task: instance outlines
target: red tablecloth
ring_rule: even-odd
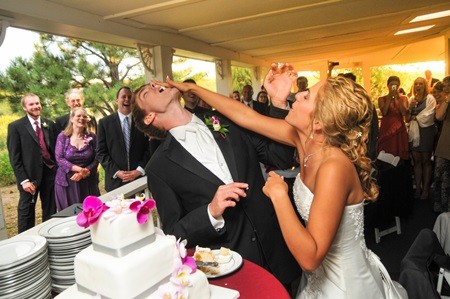
[[[271,299],[275,298],[280,299],[290,299],[290,297],[284,286],[268,271],[254,263],[244,259],[242,267],[235,272],[220,278],[209,279],[209,283],[215,285],[237,290],[240,292],[240,299],[253,299],[257,298],[259,299],[264,298]]]

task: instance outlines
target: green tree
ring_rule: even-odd
[[[233,91],[236,90],[240,92],[241,92],[244,85],[250,84],[251,86],[252,82],[251,69],[242,67],[236,67],[232,66],[231,68],[232,74],[232,79]]]
[[[115,111],[115,92],[119,86],[128,85],[133,88],[144,83],[142,64],[141,65],[136,49],[125,48],[45,34],[41,34],[40,40],[35,46],[36,50],[30,59],[16,58],[4,74],[0,74],[0,83],[14,113],[21,111],[20,98],[30,91],[40,96],[43,105],[44,115],[51,117],[63,114],[67,111],[64,95],[69,88],[78,87],[83,88],[86,101],[85,106],[95,113],[107,115]]]

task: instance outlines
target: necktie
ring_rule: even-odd
[[[130,128],[128,118],[128,116],[124,118],[122,127],[123,131],[124,139],[126,147],[127,153],[129,152],[130,144]]]
[[[49,168],[53,168],[54,166],[54,162],[53,162],[49,153],[47,149],[42,131],[39,126],[39,122],[37,121],[34,122],[34,123],[36,127],[35,128],[36,135],[40,146],[44,162]]]
[[[122,126],[124,138],[127,154],[127,162],[128,170],[130,169],[129,158],[130,140],[130,127],[129,123],[128,116],[126,116],[123,121]]]

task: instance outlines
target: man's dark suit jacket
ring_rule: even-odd
[[[43,221],[50,219],[52,214],[56,213],[56,204],[54,198],[54,178],[56,171],[56,166],[50,170],[44,163],[39,142],[34,129],[27,116],[26,116],[9,124],[8,128],[7,145],[9,153],[10,162],[16,178],[18,188],[20,195],[18,207],[18,225],[19,233],[31,228],[35,225],[35,204],[32,203],[32,195],[23,190],[21,183],[27,179],[32,182],[37,186],[37,191],[40,195],[42,206],[42,215]],[[41,117],[41,127],[48,152],[55,163],[54,153],[57,133],[53,121]]]
[[[131,126],[130,143],[130,149],[129,158],[130,168],[128,169],[126,148],[119,116],[117,112],[104,118],[99,121],[97,135],[97,147],[96,149],[97,159],[105,170],[105,191],[111,191],[125,184],[118,178],[113,178],[114,174],[119,170],[135,170],[139,166],[144,169],[150,157],[150,152],[149,139],[141,132],[136,129],[134,125]]]
[[[8,149],[10,157],[10,161],[17,180],[17,184],[21,188],[20,183],[27,179],[31,181],[35,181],[39,187],[42,180],[42,176],[44,164],[38,139],[36,133],[27,116],[22,118],[9,124],[8,129]],[[54,162],[55,161],[54,154],[57,133],[53,121],[41,117],[41,126],[47,148]]]
[[[68,123],[70,118],[70,113],[56,118],[55,121],[57,132],[60,132],[66,129]],[[96,133],[97,129],[97,122],[95,118],[95,117],[89,115],[90,119],[90,120],[88,124],[88,129],[93,132]]]
[[[199,162],[169,133],[151,158],[146,168],[149,186],[153,196],[156,201],[164,232],[188,241],[188,247],[203,246],[214,248],[225,246],[240,253],[243,257],[259,264],[268,263],[268,267],[282,283],[290,283],[300,275],[300,268],[290,253],[283,239],[272,203],[262,192],[264,182],[259,164],[259,160],[272,164],[276,163],[272,162],[278,154],[276,150],[278,145],[243,130],[220,116],[221,123],[230,123],[229,132],[224,139],[217,132],[213,132],[216,141],[224,156],[234,181],[248,183],[247,197],[241,199],[234,208],[227,208],[223,216],[225,220],[225,227],[217,232],[211,224],[207,212],[207,206],[213,198],[218,188],[223,182]],[[280,169],[286,169],[288,165],[279,165]]]

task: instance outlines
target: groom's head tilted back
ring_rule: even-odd
[[[161,94],[166,90],[151,83],[149,83],[139,87],[133,94],[132,103],[132,111],[134,122],[137,128],[149,137],[154,138],[161,139],[166,136],[167,132],[161,125],[157,125],[154,120],[157,115],[165,113],[168,105],[174,95],[172,91],[172,93]]]

